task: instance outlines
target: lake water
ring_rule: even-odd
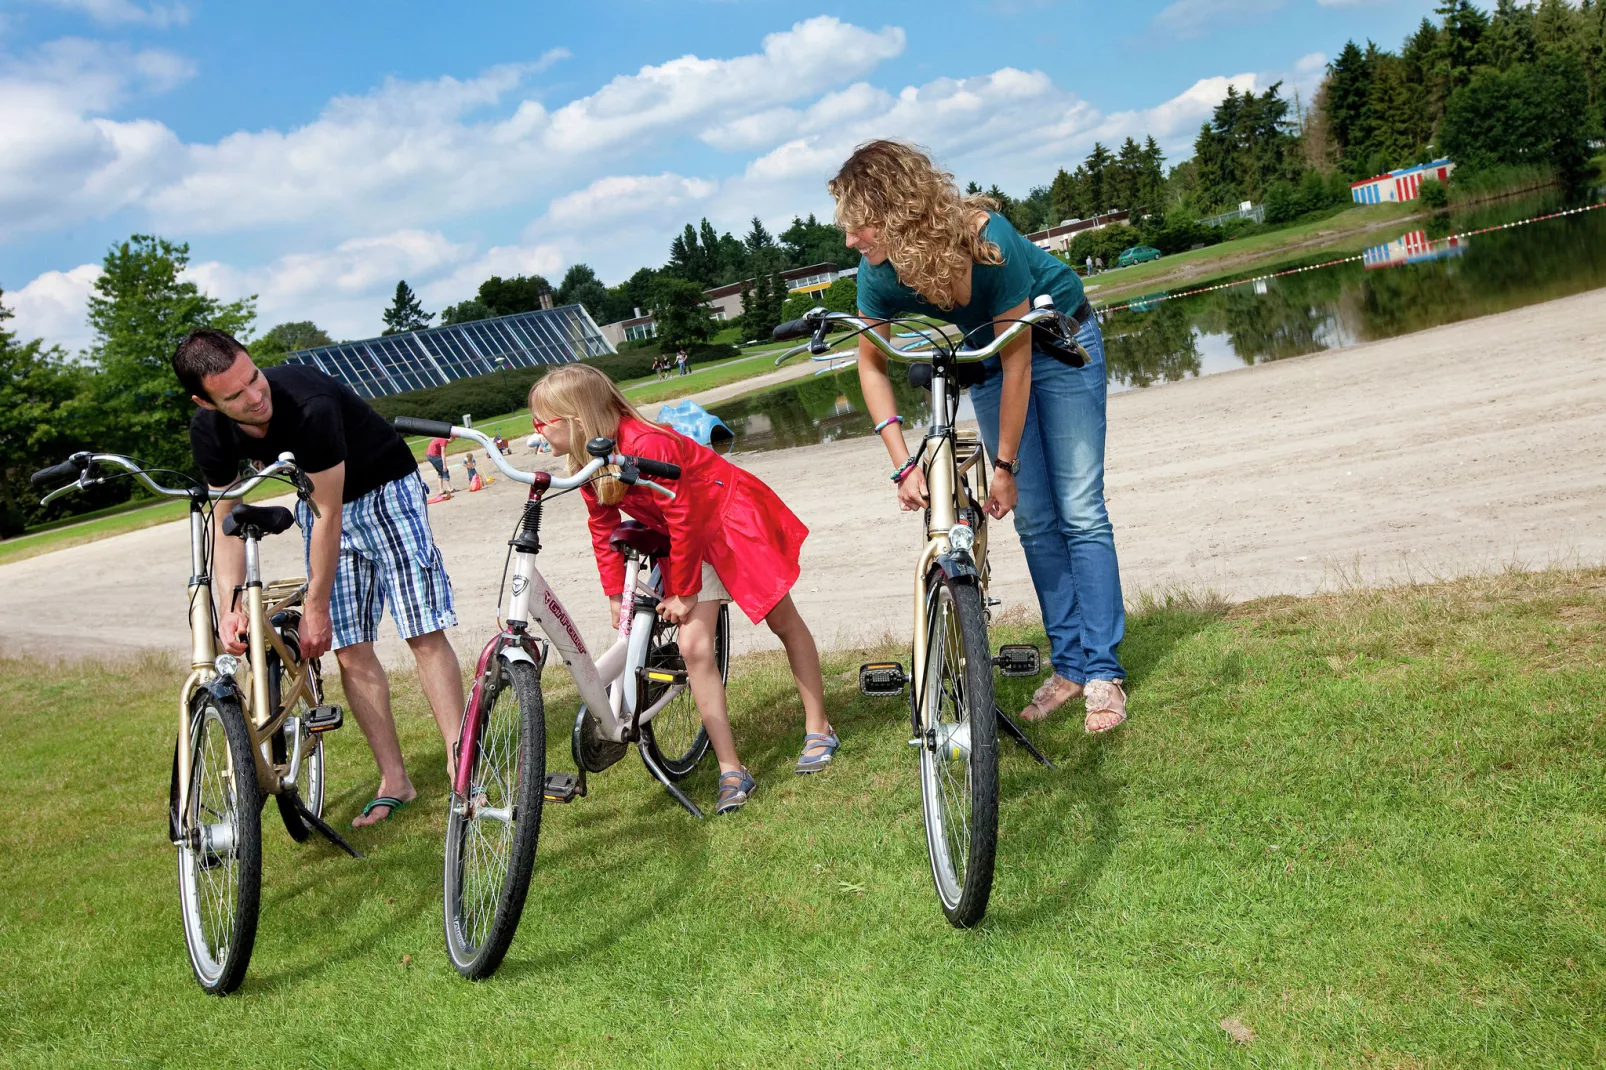
[[[1110,392],[1114,393],[1387,338],[1606,286],[1606,209],[1453,240],[1447,236],[1520,220],[1565,207],[1559,196],[1516,198],[1381,230],[1363,260],[1245,284],[1209,293],[1156,301],[1136,300],[1131,308],[1103,315]],[[742,452],[793,447],[872,433],[854,369],[847,367],[711,407],[736,433],[735,449]],[[893,381],[901,412],[914,427],[929,421],[929,398],[894,369]],[[1317,250],[1307,257],[1277,263],[1277,270],[1324,263],[1334,254]],[[961,404],[961,419],[972,418],[968,397]],[[1266,273],[1265,267],[1238,276],[1246,279]],[[1598,189],[1586,204],[1606,194]]]

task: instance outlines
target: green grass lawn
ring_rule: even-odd
[[[1207,280],[1213,273],[1231,273],[1240,271],[1253,263],[1275,258],[1290,247],[1320,238],[1328,231],[1335,247],[1347,241],[1357,249],[1375,243],[1372,235],[1364,233],[1367,228],[1405,218],[1422,210],[1416,203],[1385,204],[1352,208],[1333,216],[1162,258],[1129,267],[1109,270],[1087,281],[1090,298],[1095,305],[1105,305],[1117,298],[1136,294],[1159,276],[1168,275],[1186,266],[1200,272],[1186,281],[1191,286]]]
[[[396,703],[422,801],[376,829],[352,834],[365,859],[290,842],[267,807],[262,921],[249,977],[236,997],[207,999],[189,979],[164,818],[178,670],[172,660],[68,665],[0,662],[0,853],[0,1063],[10,1066],[613,1066],[1584,1067],[1606,1063],[1606,814],[1606,570],[1489,577],[1443,585],[1202,609],[1183,599],[1133,614],[1124,648],[1134,717],[1117,735],[1090,740],[1068,716],[1031,730],[1057,766],[1045,770],[1003,745],[1000,860],[991,908],[981,929],[959,933],[943,922],[930,886],[905,704],[857,697],[852,653],[827,657],[828,705],[845,745],[831,771],[806,780],[790,773],[803,733],[797,697],[778,655],[739,659],[730,692],[739,741],[761,787],[744,812],[698,823],[682,813],[631,758],[592,780],[590,798],[546,811],[534,887],[508,961],[492,981],[464,983],[444,959],[440,919],[444,776],[438,742],[412,679],[396,679]],[[354,724],[332,737],[330,817],[344,826],[374,787],[372,764]],[[559,669],[546,674],[552,762],[564,768],[574,695]],[[711,771],[689,781],[694,797],[712,801]],[[1004,701],[1022,703],[1034,681],[1011,681]],[[1253,1039],[1231,1040],[1222,1020],[1241,1022]],[[994,629],[998,641],[1031,636],[1018,626]]]

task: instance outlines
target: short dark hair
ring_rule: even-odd
[[[190,332],[177,346],[172,357],[172,365],[177,378],[189,394],[209,398],[202,381],[206,376],[219,374],[229,369],[241,354],[248,354],[246,348],[234,337],[223,331],[211,328],[200,328]]]

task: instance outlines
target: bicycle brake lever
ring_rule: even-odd
[[[649,479],[643,478],[638,478],[636,485],[645,487],[670,499],[674,499],[676,496],[675,492]]]

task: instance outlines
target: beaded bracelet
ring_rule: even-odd
[[[918,454],[910,456],[903,465],[890,476],[890,480],[896,484],[900,484],[917,465],[918,461]]]
[[[885,429],[895,424],[903,424],[903,417],[900,415],[894,415],[874,426],[874,433],[879,435]]]

